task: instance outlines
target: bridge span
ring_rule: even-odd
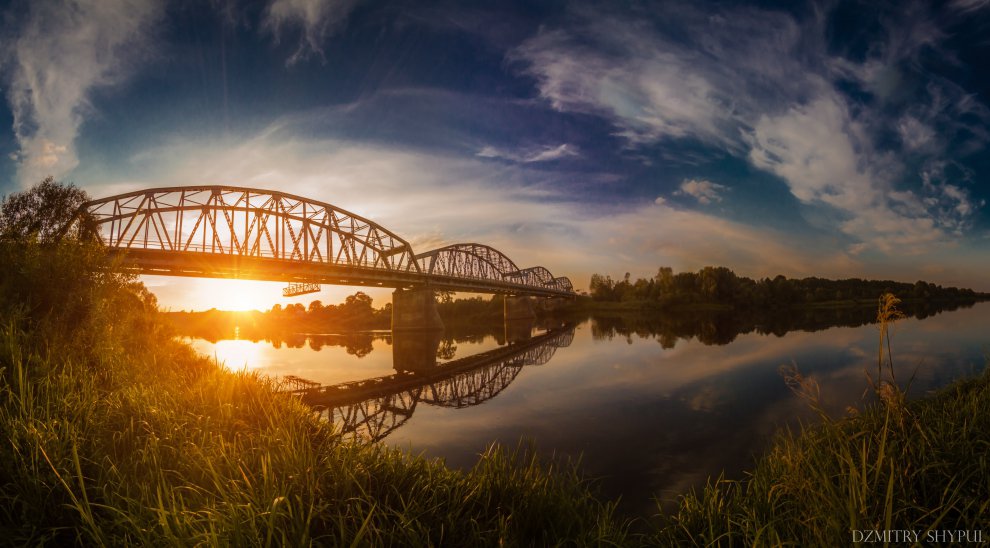
[[[307,292],[323,284],[393,288],[393,329],[441,328],[433,299],[434,291],[506,294],[506,317],[527,316],[529,297],[568,298],[575,295],[570,279],[555,276],[544,266],[520,267],[499,250],[480,243],[458,243],[416,254],[408,241],[374,222],[330,204],[282,192],[230,186],[193,186],[145,189],[94,200],[82,205],[66,229],[96,234],[113,253],[120,256],[124,267],[141,274],[281,281]]]

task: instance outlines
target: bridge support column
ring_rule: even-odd
[[[392,295],[392,331],[429,330],[442,330],[444,326],[436,308],[433,290],[423,289],[403,290],[398,288]]]
[[[518,320],[534,319],[536,317],[532,309],[530,297],[524,296],[505,296],[504,301],[504,320],[508,322]]]

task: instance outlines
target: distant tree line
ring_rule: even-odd
[[[199,312],[171,312],[166,315],[179,332],[213,341],[233,337],[255,340],[267,339],[276,344],[284,343],[291,347],[301,347],[307,339],[297,334],[332,333],[386,329],[391,327],[392,304],[388,303],[377,309],[372,306],[372,298],[359,290],[337,305],[325,305],[319,300],[312,301],[308,306],[298,303],[285,305],[275,304],[269,311],[232,312],[213,309]],[[497,294],[487,298],[478,297],[455,299],[451,293],[438,292],[436,296],[438,312],[452,335],[459,339],[479,332],[476,328],[484,325],[497,324],[501,326],[503,311],[503,297]],[[370,346],[370,339],[367,345],[356,347],[354,353]],[[355,342],[347,340],[348,352]],[[333,344],[320,340],[321,344]]]
[[[990,296],[973,290],[942,286],[919,280],[913,284],[888,280],[865,280],[857,278],[834,280],[813,277],[798,279],[789,279],[782,275],[757,280],[737,275],[727,267],[705,267],[698,271],[674,273],[670,267],[661,267],[653,278],[631,281],[629,273],[617,282],[607,275],[593,274],[590,283],[590,295],[593,300],[607,302],[638,301],[663,305],[724,304],[739,308],[779,308],[805,304],[852,301],[874,300],[887,291],[904,299],[935,300],[981,300]]]
[[[299,303],[283,306],[276,304],[264,314],[266,321],[276,324],[290,324],[297,328],[301,325],[323,329],[339,329],[343,327],[350,329],[386,329],[390,327],[391,317],[391,302],[380,309],[375,309],[372,305],[373,299],[363,292],[359,291],[346,297],[344,302],[336,305],[325,305],[319,300],[312,301],[307,307]]]

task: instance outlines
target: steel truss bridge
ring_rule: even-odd
[[[574,327],[568,327],[547,332],[528,341],[510,344],[504,347],[448,362],[425,374],[400,373],[372,379],[289,391],[316,409],[321,416],[336,425],[341,435],[371,442],[380,441],[409,420],[420,403],[441,407],[460,408],[478,405],[498,395],[516,378],[525,365],[544,365],[551,359],[558,348],[569,346],[573,341]]]
[[[570,297],[575,294],[570,279],[556,276],[542,266],[520,268],[503,253],[487,245],[472,243],[455,244],[417,254],[406,240],[374,222],[329,204],[281,192],[229,186],[197,186],[146,189],[90,201],[82,206],[66,230],[93,230],[112,251],[123,256],[123,264],[141,274],[246,279],[289,282],[297,287],[314,284],[372,286],[555,297]]]

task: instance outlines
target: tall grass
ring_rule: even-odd
[[[0,522],[4,539],[15,544],[68,543],[96,546],[130,544],[187,546],[196,544],[249,545],[469,545],[537,543],[620,544],[628,538],[628,525],[614,517],[614,506],[596,501],[574,466],[539,462],[531,451],[523,447],[512,453],[492,446],[468,472],[451,471],[444,464],[380,446],[346,443],[296,399],[275,393],[266,380],[247,373],[231,373],[168,340],[157,340],[154,354],[137,363],[125,355],[111,355],[94,368],[77,364],[71,357],[32,350],[27,335],[9,323],[0,330],[0,423],[6,443],[0,451]],[[123,372],[111,378],[100,373],[105,368]]]
[[[960,381],[925,399],[907,403],[895,382],[889,335],[889,324],[898,318],[896,297],[882,296],[878,314],[880,333],[877,376],[866,375],[880,398],[863,412],[837,420],[826,415],[818,401],[817,384],[788,368],[784,380],[818,412],[820,423],[780,434],[769,453],[760,459],[755,469],[742,481],[713,480],[702,491],[681,496],[676,512],[660,515],[651,541],[664,545],[760,545],[831,546],[851,544],[853,530],[914,530],[922,536],[935,529],[982,530],[990,527],[990,370],[975,378]]]

